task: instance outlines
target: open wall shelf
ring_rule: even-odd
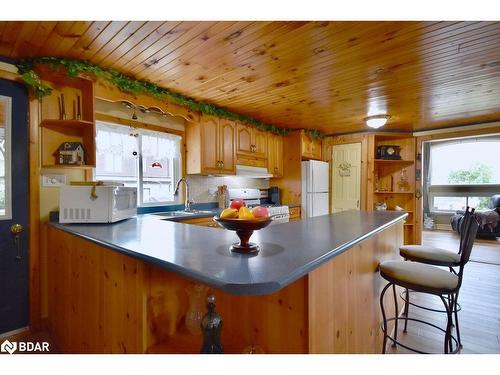
[[[415,236],[415,226],[414,213],[416,201],[415,194],[415,139],[411,136],[398,134],[394,135],[386,134],[373,134],[371,140],[373,146],[370,152],[369,159],[369,164],[372,169],[373,178],[368,182],[368,208],[374,209],[377,202],[386,204],[388,210],[395,211],[396,207],[402,208],[404,212],[408,213],[404,226],[404,243],[407,244],[413,243]],[[401,159],[383,159],[377,158],[377,147],[384,145],[392,145],[399,146]]]
[[[39,72],[43,81],[47,82],[52,88],[51,94],[40,99],[41,117],[40,125],[41,143],[41,168],[72,168],[89,169],[95,167],[96,163],[95,158],[96,152],[95,135],[94,101],[93,80],[79,77],[71,78],[64,74],[44,69]],[[57,155],[60,145],[66,142],[77,142],[83,144],[84,154],[84,164],[59,164]]]

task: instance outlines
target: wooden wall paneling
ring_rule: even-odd
[[[30,95],[28,112],[29,114],[29,147],[28,151],[29,157],[29,231],[29,298],[30,320],[30,329],[35,331],[41,329],[41,313],[42,299],[41,276],[41,248],[40,213],[40,184],[39,180],[40,172],[39,152],[40,154],[39,139],[39,115],[40,105],[38,100]]]
[[[375,141],[375,137],[373,134],[369,134],[367,140],[367,150],[368,156],[367,167],[367,171],[366,186],[367,194],[366,196],[367,200],[366,209],[370,211],[374,211],[374,197],[375,169],[374,158],[376,150]]]
[[[390,259],[400,259],[397,250],[402,243],[403,223],[400,222],[363,241],[346,252],[319,267],[309,274],[309,353],[381,353],[382,339],[380,328],[380,324],[382,320],[379,300],[380,292],[386,283],[378,274],[378,263]],[[392,314],[394,310],[391,293],[387,293],[385,302],[388,313]]]
[[[104,248],[85,240],[53,228],[49,228],[49,329],[59,350],[68,353],[137,353],[146,351],[167,353],[178,352],[197,353],[201,345],[201,336],[190,335],[183,324],[188,305],[185,288],[194,284],[190,280]],[[236,296],[214,290],[217,300],[217,308],[224,320],[222,339],[228,353],[240,353],[249,345],[260,345],[267,353],[307,353],[307,276],[278,292],[268,296],[252,297]]]
[[[300,132],[295,131],[287,136],[283,137],[284,146],[283,149],[283,178],[277,179],[273,179],[273,183],[280,188],[282,204],[292,204],[301,205],[301,157],[300,153],[301,141]]]

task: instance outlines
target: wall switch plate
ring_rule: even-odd
[[[47,187],[59,187],[66,184],[66,177],[65,175],[53,174],[45,174],[47,175],[42,175],[42,186]]]

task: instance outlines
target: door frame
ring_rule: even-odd
[[[40,257],[40,208],[39,191],[40,187],[39,180],[40,173],[39,162],[39,132],[38,121],[40,108],[38,99],[34,97],[32,91],[29,89],[28,100],[28,151],[29,165],[28,176],[29,198],[28,196],[29,254],[28,271],[29,275],[28,284],[29,296],[28,300],[29,308],[29,326],[30,330],[37,330],[41,328],[41,290]],[[0,61],[0,79],[9,80],[24,83],[17,72],[17,68],[3,57]]]
[[[360,203],[360,210],[370,210],[367,206],[367,180],[372,178],[368,176],[368,171],[369,167],[368,163],[370,150],[369,138],[369,134],[365,133],[355,133],[351,134],[334,136],[329,137],[323,140],[322,150],[323,160],[328,161],[330,165],[330,176],[332,172],[332,148],[334,145],[338,145],[354,143],[361,143],[361,170]],[[330,194],[329,204],[331,212],[332,202],[332,194]],[[332,191],[332,180],[330,177],[330,191]]]

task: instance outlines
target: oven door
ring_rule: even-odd
[[[287,214],[276,214],[278,215],[273,215],[273,220],[270,225],[285,223],[289,222],[289,215]]]

